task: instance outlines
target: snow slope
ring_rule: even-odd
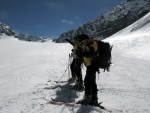
[[[73,113],[108,113],[105,111],[94,107],[86,106],[76,106],[72,108],[61,106],[46,104],[46,102],[42,97],[59,99],[68,102],[73,102],[78,100],[83,97],[84,92],[75,92],[69,89],[70,85],[74,85],[67,83],[57,83],[54,81],[63,81],[67,80],[70,75],[70,71],[66,70],[68,66],[69,58],[69,54],[72,48],[71,45],[64,43],[54,43],[50,41],[45,43],[31,42],[20,41],[12,37],[1,36],[0,45],[0,101],[0,113]],[[114,113],[122,112],[123,113],[150,113],[150,75],[149,77],[150,69],[150,32],[148,32],[150,28],[150,13],[133,24],[112,36],[105,40],[109,42],[113,45],[113,49],[112,53],[113,63],[110,72],[105,72],[101,71],[100,75],[97,75],[97,83],[99,91],[98,93],[99,101],[102,101],[104,106],[114,110]],[[83,67],[83,78],[85,75],[85,67]]]

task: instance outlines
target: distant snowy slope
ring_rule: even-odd
[[[108,41],[109,41],[113,43],[115,48],[115,46],[121,46],[119,45],[122,44],[121,47],[119,47],[117,48],[124,50],[122,51],[125,55],[126,54],[136,57],[148,60],[150,60],[150,48],[149,50],[150,46],[150,13],[148,13],[148,14],[131,25],[127,27],[119,32],[113,35],[107,39],[105,40]]]
[[[4,35],[10,36],[14,36],[14,37],[19,39],[20,40],[28,41],[35,42],[44,42],[50,40],[48,38],[40,37],[27,34],[19,33],[21,34],[16,34],[9,26],[5,24],[0,22],[0,40],[2,38],[6,38],[6,36]]]
[[[128,35],[130,33],[134,33],[138,31],[144,34],[147,33],[149,33],[150,29],[150,13],[149,13],[143,17],[131,25],[127,27],[113,35],[110,37],[114,37],[122,35]]]

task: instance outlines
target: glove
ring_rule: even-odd
[[[86,52],[82,52],[82,56],[85,57],[87,56],[87,53]]]
[[[69,41],[69,39],[65,39],[65,41]]]

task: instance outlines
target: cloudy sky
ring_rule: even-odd
[[[4,23],[9,26],[17,33],[24,33],[33,35],[46,37],[57,38],[60,34],[69,30],[78,28],[81,25],[99,16],[103,13],[125,1],[126,0],[0,0],[0,22]]]

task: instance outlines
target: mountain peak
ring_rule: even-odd
[[[15,31],[14,33],[11,28],[5,24],[0,22],[0,34],[4,34],[3,33],[9,36],[14,36],[15,35]]]
[[[74,36],[79,35],[83,33],[90,35],[97,38],[104,39],[112,35],[130,25],[145,15],[150,11],[150,0],[128,0],[126,1],[125,1],[113,8],[106,12],[94,19],[85,24],[84,24],[76,29],[77,30],[71,30],[67,32],[61,34],[57,40],[56,42],[64,42],[64,39],[70,37],[71,40]]]

